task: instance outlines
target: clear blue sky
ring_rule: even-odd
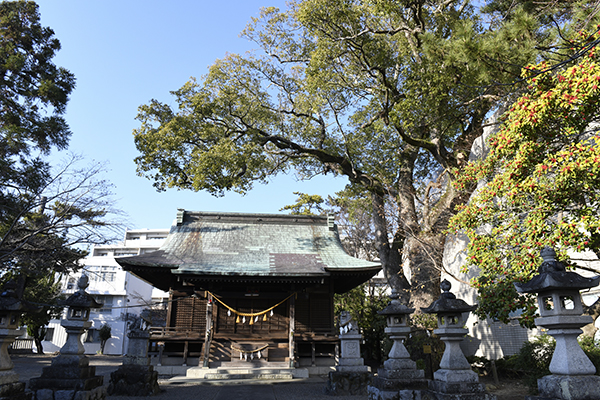
[[[282,206],[295,202],[294,191],[326,195],[342,189],[345,184],[344,178],[318,177],[306,182],[298,182],[294,176],[279,176],[267,185],[257,185],[246,197],[231,193],[219,199],[205,193],[173,190],[157,194],[149,180],[136,176],[133,159],[138,155],[133,142],[132,130],[138,126],[136,119],[137,107],[154,98],[172,105],[174,101],[169,92],[179,88],[192,76],[201,78],[213,62],[228,53],[243,53],[257,46],[238,35],[254,15],[258,17],[260,8],[269,6],[286,7],[283,0],[201,0],[161,1],[149,0],[93,1],[71,0],[39,0],[42,25],[51,27],[63,45],[54,62],[71,71],[77,77],[77,86],[70,99],[66,117],[73,133],[69,151],[81,154],[88,160],[108,161],[110,171],[105,177],[115,185],[116,207],[129,215],[128,228],[168,228],[175,217],[177,208],[200,211],[277,213]]]

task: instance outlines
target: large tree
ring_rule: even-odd
[[[569,61],[559,64],[544,62],[526,67],[523,71],[523,77],[529,83],[528,91],[519,98],[506,113],[501,130],[489,140],[490,151],[487,158],[470,163],[456,185],[460,187],[480,182],[481,186],[471,200],[451,221],[451,228],[456,232],[465,232],[469,238],[466,269],[473,267],[480,269],[480,274],[472,280],[479,293],[479,314],[507,321],[511,312],[522,310],[520,320],[523,325],[533,326],[537,310],[534,296],[518,295],[512,283],[527,281],[536,273],[541,262],[540,251],[544,246],[555,247],[561,260],[574,266],[584,261],[583,265],[597,273],[600,269],[600,57],[598,46],[600,42],[600,31],[588,32],[582,31],[570,41],[569,47],[563,50],[563,59]],[[598,316],[600,306],[599,302],[592,310]]]
[[[468,1],[412,1],[373,0],[369,1],[311,0],[291,3],[286,11],[266,7],[242,34],[257,44],[261,50],[243,56],[234,54],[216,62],[201,81],[192,79],[175,93],[177,109],[155,100],[139,108],[140,128],[134,131],[136,145],[141,154],[136,159],[139,174],[153,180],[156,189],[183,188],[220,195],[227,191],[247,192],[255,182],[265,182],[274,174],[295,171],[302,179],[329,173],[346,178],[353,191],[367,193],[372,209],[376,246],[388,280],[397,288],[406,302],[426,307],[438,293],[446,226],[455,206],[466,202],[471,188],[457,191],[451,183],[466,165],[473,141],[482,134],[486,117],[514,90],[522,66],[534,60],[538,53],[536,46],[549,44],[551,26],[520,7],[485,14]]]
[[[65,149],[71,134],[63,116],[69,96],[75,85],[75,78],[70,72],[53,64],[52,59],[61,46],[50,28],[42,27],[39,20],[38,6],[35,2],[15,1],[2,1],[0,5],[0,105],[1,109],[0,116],[0,203],[2,207],[0,214],[0,223],[5,224],[21,211],[22,189],[35,192],[48,179],[49,165],[40,156],[49,153],[52,148]]]
[[[54,276],[53,272],[61,272],[77,268],[77,261],[86,254],[74,245],[106,241],[98,227],[115,225],[107,217],[112,211],[110,200],[110,186],[100,178],[103,168],[101,164],[82,166],[79,157],[71,156],[61,165],[51,165],[46,156],[54,149],[66,149],[71,132],[63,116],[69,96],[75,85],[74,76],[66,69],[55,66],[52,60],[61,45],[51,29],[41,26],[37,3],[30,1],[2,1],[0,7],[0,273],[27,276],[31,283],[41,276]]]

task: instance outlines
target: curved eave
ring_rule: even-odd
[[[331,279],[333,280],[334,292],[339,294],[344,293],[368,281],[380,271],[382,267],[376,266],[378,267],[362,268],[358,270],[355,268],[350,268],[344,269],[342,268],[330,269]]]

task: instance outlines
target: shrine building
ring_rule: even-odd
[[[170,293],[165,327],[152,326],[150,330],[151,351],[160,353],[160,364],[198,365],[211,368],[243,362],[258,365],[276,363],[294,367],[334,365],[339,341],[334,325],[334,293],[344,293],[368,280],[382,269],[380,264],[351,257],[343,249],[333,217],[292,215],[201,212],[178,210],[177,217],[164,244],[156,251],[136,256],[116,259],[122,268],[155,286]]]

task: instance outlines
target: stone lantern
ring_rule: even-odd
[[[89,321],[90,309],[103,307],[94,298],[85,291],[89,284],[89,278],[85,274],[80,277],[78,284],[79,290],[62,303],[67,306],[66,319],[60,320],[67,333],[66,344],[61,348],[58,356],[53,359],[51,365],[43,368],[42,376],[30,380],[30,388],[36,392],[36,398],[52,399],[57,400],[64,398],[87,398],[102,399],[106,397],[106,387],[102,386],[103,382],[103,376],[95,376],[96,366],[89,366],[89,358],[84,355],[84,348],[81,338],[84,332],[93,324]],[[85,394],[76,394],[79,392],[85,392]]]
[[[581,327],[593,322],[593,317],[586,315],[582,315],[583,309],[580,290],[594,287],[599,284],[600,276],[589,278],[585,278],[574,272],[566,271],[565,266],[556,260],[556,254],[554,250],[547,247],[542,250],[541,254],[543,261],[539,269],[539,274],[535,276],[528,282],[521,284],[515,283],[516,290],[521,293],[537,293],[538,306],[541,317],[535,319],[536,325],[547,329],[549,334],[555,338],[556,346],[549,368],[552,375],[546,376],[538,380],[538,388],[543,398],[554,399],[600,399],[600,377],[594,375],[597,370],[578,344],[577,338],[582,332]]]
[[[372,385],[368,387],[369,399],[376,400],[420,398],[420,392],[427,388],[423,370],[417,369],[416,362],[410,359],[410,355],[403,343],[412,331],[409,325],[409,316],[414,310],[400,303],[398,293],[394,289],[390,296],[391,300],[386,308],[377,313],[386,316],[387,325],[385,331],[393,342],[388,358],[384,363],[384,368],[378,370],[378,376],[374,378]]]
[[[65,328],[67,335],[66,343],[60,350],[60,355],[52,362],[62,363],[83,362],[79,365],[88,365],[88,359],[84,355],[84,347],[81,339],[84,332],[92,326],[92,322],[89,321],[90,311],[93,308],[99,308],[103,305],[97,302],[94,298],[85,291],[89,285],[89,278],[85,274],[80,277],[78,284],[78,291],[69,297],[64,303],[67,307],[67,312],[66,319],[61,320],[61,325]]]
[[[477,305],[470,305],[450,292],[451,286],[450,281],[444,280],[441,284],[442,293],[439,299],[435,301],[427,308],[421,309],[424,313],[437,314],[438,328],[432,332],[438,335],[445,345],[445,350],[440,363],[440,369],[434,372],[434,380],[429,382],[429,390],[435,393],[438,399],[495,399],[495,396],[486,393],[484,386],[480,384],[477,373],[471,370],[470,365],[461,349],[460,345],[468,331],[464,326],[470,312],[476,309]]]
[[[19,326],[20,316],[23,311],[38,311],[41,307],[32,306],[27,302],[19,299],[15,290],[17,286],[13,280],[6,283],[0,295],[0,392],[3,398],[29,398],[32,396],[25,394],[25,382],[19,382],[19,375],[13,371],[14,365],[8,353],[8,348],[15,340],[19,336],[23,335],[23,330],[18,330]]]

